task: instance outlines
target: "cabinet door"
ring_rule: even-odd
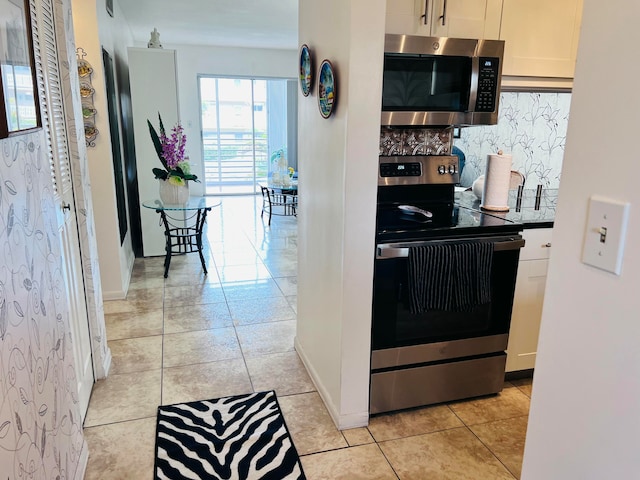
[[[534,368],[537,348],[538,335],[540,324],[545,291],[548,261],[550,255],[553,229],[549,228],[541,229],[527,229],[523,231],[522,235],[526,242],[524,247],[521,251],[515,291],[508,345],[506,371],[524,370]]]
[[[431,36],[431,18],[432,0],[387,0],[386,21],[385,32],[395,34]],[[428,9],[426,16],[425,9]]]
[[[502,75],[540,77],[554,77],[573,78],[574,72],[582,10],[582,0],[504,0],[500,36],[505,42],[505,55]]]
[[[493,39],[499,39],[502,4],[502,0],[433,0],[433,9],[431,17],[431,31],[433,36],[464,38]]]
[[[499,39],[502,5],[503,0],[387,0],[386,23],[386,33],[463,38],[476,38]]]
[[[530,369],[534,368],[537,349],[538,335],[540,326],[546,281],[548,261],[547,259],[521,261],[519,264],[508,346],[506,372]]]

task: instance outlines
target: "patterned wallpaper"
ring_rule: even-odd
[[[546,188],[558,188],[564,151],[571,96],[570,93],[509,93],[501,93],[498,124],[494,126],[482,126],[462,128],[460,139],[454,139],[454,144],[465,153],[466,162],[461,179],[462,186],[470,186],[477,177],[485,172],[487,155],[501,150],[513,156],[513,169],[521,172],[526,176],[525,189],[535,189],[539,183]]]
[[[0,477],[11,479],[39,479],[50,480],[78,478],[83,474],[87,451],[83,436],[72,349],[69,319],[57,226],[51,176],[43,131],[0,140],[0,332]],[[105,338],[99,269],[85,147],[81,120],[77,126],[74,118],[81,118],[80,103],[73,42],[70,0],[54,0],[54,5],[68,126],[82,257],[96,378],[106,377],[110,357]]]
[[[52,184],[43,131],[0,141],[0,241],[2,245],[2,261],[0,265],[0,462],[3,478],[40,478],[44,479],[73,478],[83,444],[66,300],[52,191]]]

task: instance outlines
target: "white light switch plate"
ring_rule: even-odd
[[[630,205],[631,204],[595,195],[590,198],[588,219],[585,234],[582,258],[582,262],[619,275],[621,274],[623,253]]]

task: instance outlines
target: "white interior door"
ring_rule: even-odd
[[[58,227],[61,245],[63,268],[69,312],[69,322],[71,331],[75,371],[79,402],[83,421],[86,414],[94,380],[94,376],[89,328],[82,269],[75,209],[72,192],[67,192],[67,195],[62,195],[59,200],[60,210],[58,217]]]
[[[47,141],[47,153],[50,162],[54,197],[54,201],[57,206],[57,225],[61,244],[62,264],[62,273],[64,278],[73,348],[74,363],[81,414],[84,421],[94,380],[90,335],[83,276],[75,205],[69,151],[65,121],[64,107],[53,14],[52,0],[44,0],[37,2],[31,0],[32,27],[37,34],[34,35],[34,48],[43,125]]]

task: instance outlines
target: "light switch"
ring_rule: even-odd
[[[588,218],[585,235],[582,258],[583,263],[620,275],[622,267],[622,262],[630,204],[595,195],[590,198]]]

